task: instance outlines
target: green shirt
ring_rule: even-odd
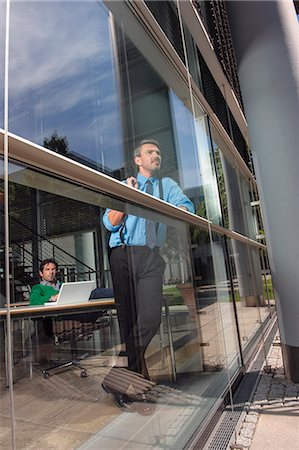
[[[39,284],[35,284],[32,288],[30,295],[30,305],[41,305],[49,301],[52,296],[58,294],[59,291],[50,286]]]

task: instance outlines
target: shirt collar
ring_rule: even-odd
[[[41,285],[48,286],[52,286],[55,290],[59,290],[60,288],[60,282],[58,281],[55,282],[55,284],[49,282],[44,280],[43,279],[40,283]]]
[[[137,175],[137,180],[140,188],[142,189],[146,184],[149,179],[153,184],[154,184],[157,179],[158,179],[157,177],[153,177],[147,178],[142,175],[139,172]]]

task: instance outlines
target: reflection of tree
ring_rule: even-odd
[[[229,228],[228,206],[227,201],[226,188],[225,184],[224,175],[221,159],[220,151],[219,151],[218,147],[214,148],[214,152],[216,168],[217,172],[218,186],[220,197],[220,201],[222,209],[223,223],[224,228]]]
[[[44,138],[43,143],[44,147],[65,156],[68,154],[69,150],[69,145],[66,136],[60,137],[58,136],[57,131],[55,131],[50,138]]]
[[[229,226],[228,208],[227,201],[226,188],[224,179],[224,175],[221,158],[220,151],[215,145],[214,152],[215,163],[216,169],[218,189],[218,193],[220,200],[223,221],[222,225],[226,228],[230,227]],[[191,242],[194,244],[205,244],[209,242],[209,235],[200,228],[192,225],[191,230]],[[210,200],[206,197],[201,200],[196,208],[196,215],[208,219],[206,204],[205,202]],[[213,217],[210,217],[210,221],[214,222]],[[211,197],[210,201],[213,201]]]
[[[201,229],[200,227],[192,225],[190,228],[191,240],[191,242],[194,246],[195,244],[198,245],[205,244],[209,243],[209,235],[206,231]]]
[[[167,259],[168,265],[170,273],[170,278],[173,279],[172,269],[171,264],[180,264],[183,262],[190,262],[190,253],[188,239],[186,232],[186,230],[180,230],[169,226],[167,229],[167,237],[165,242],[161,250],[161,255]],[[188,268],[183,271],[187,273],[182,274],[183,278],[188,277],[189,273]]]
[[[190,227],[191,243],[194,244],[202,244],[207,243],[209,242],[209,238],[208,233],[200,228],[200,227],[192,225]],[[207,213],[206,209],[205,200],[201,200],[198,205],[196,209],[196,215],[201,216],[199,217],[207,218]]]

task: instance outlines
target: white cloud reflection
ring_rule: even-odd
[[[107,9],[99,2],[35,2],[12,2],[10,33],[11,37],[10,48],[10,129],[15,133],[41,144],[44,137],[49,137],[56,129],[59,135],[66,135],[71,149],[91,158],[96,141],[104,142],[109,140],[108,146],[114,145],[119,147],[121,138],[120,116],[118,94],[115,78],[113,56],[111,52]],[[123,163],[120,156],[112,160],[107,154],[107,165],[116,168]]]
[[[85,66],[87,61],[96,57],[103,63],[110,57],[106,39],[101,39],[101,35],[107,32],[106,23],[108,19],[103,18],[102,9],[98,9],[99,15],[91,14],[96,6],[92,1],[85,4],[78,2],[75,7],[69,2],[43,2],[39,5],[35,2],[17,2],[12,4],[10,32],[11,36],[10,57],[10,69],[12,76],[9,85],[14,92],[23,91],[33,87],[38,88],[46,85],[54,80],[71,78],[79,74]],[[98,35],[94,35],[91,31],[95,24],[98,28]],[[90,11],[86,18],[88,8]]]

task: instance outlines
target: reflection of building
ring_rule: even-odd
[[[124,168],[122,167],[119,168],[114,170],[108,167],[102,165],[89,158],[83,156],[78,153],[73,151],[69,151],[68,153],[68,157],[78,162],[108,175],[119,180],[123,180],[125,177],[124,172]]]
[[[107,242],[108,237],[101,224],[101,216],[107,207],[167,224],[167,238],[161,253],[166,262],[164,293],[170,310],[163,310],[162,321],[168,332],[162,327],[149,352],[150,369],[156,382],[169,384],[174,370],[168,357],[168,344],[173,344],[177,375],[173,388],[178,397],[158,402],[154,418],[159,424],[159,432],[143,422],[141,435],[139,422],[131,415],[124,418],[127,426],[120,429],[115,418],[119,413],[98,390],[107,365],[120,343],[116,321],[109,333],[100,333],[85,346],[106,361],[94,367],[94,374],[79,385],[78,378],[63,378],[62,386],[74,383],[70,389],[54,393],[61,408],[67,403],[69,412],[51,422],[51,442],[60,436],[61,427],[66,430],[69,448],[90,444],[91,436],[99,436],[98,447],[114,447],[116,442],[103,439],[109,426],[120,447],[130,445],[133,434],[138,446],[156,447],[157,441],[170,448],[187,448],[194,436],[200,436],[202,447],[204,432],[210,424],[211,414],[222,401],[227,401],[229,390],[250,363],[263,334],[273,326],[274,306],[271,276],[262,276],[268,266],[266,247],[256,240],[256,222],[262,230],[258,193],[247,140],[248,134],[237,76],[225,2],[90,1],[86,2],[12,2],[9,29],[9,92],[4,92],[3,72],[0,72],[0,96],[4,105],[4,93],[9,95],[8,128],[4,130],[4,118],[0,115],[0,145],[10,158],[8,173],[4,165],[1,171],[9,185],[9,235],[1,229],[1,256],[7,243],[9,266],[6,273],[11,283],[11,294],[4,285],[5,273],[1,272],[1,292],[12,301],[22,296],[15,283],[31,284],[24,277],[37,277],[39,260],[53,255],[63,269],[62,278],[70,280],[93,278],[102,286],[111,287]],[[132,149],[144,137],[160,140],[163,159],[162,176],[174,178],[194,203],[197,215],[191,215],[127,187],[118,181],[136,173],[132,161]],[[24,384],[32,405],[38,405],[41,422],[48,411],[44,393],[39,391],[35,372]],[[57,136],[66,136],[70,147],[65,156],[45,150],[41,145],[45,136],[50,136],[57,129]],[[44,447],[49,438],[47,422],[37,428],[34,414],[25,418],[33,431],[28,445]],[[191,317],[178,287],[182,283],[191,288],[195,303]],[[25,377],[31,348],[25,339],[20,358]],[[7,447],[21,446],[22,423],[8,419],[19,443]],[[3,52],[5,32],[3,22],[0,26],[0,57],[4,68]],[[25,417],[20,402],[13,404],[17,417]],[[24,330],[14,321],[16,342]],[[4,209],[1,202],[1,225],[4,221]],[[5,2],[1,2],[0,9],[4,18]],[[7,131],[9,135],[8,145],[3,138]],[[105,419],[98,417],[105,408]],[[181,427],[172,426],[180,420]]]
[[[196,187],[192,188],[190,188],[185,190],[186,195],[191,199],[194,205],[196,210],[197,210],[197,208],[204,204],[204,193],[202,189],[200,190]]]

